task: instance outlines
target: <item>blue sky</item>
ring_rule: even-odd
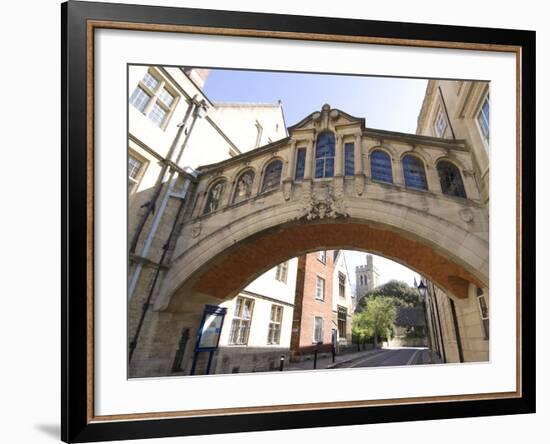
[[[274,103],[278,100],[282,101],[287,126],[293,125],[312,112],[320,109],[324,103],[329,103],[334,108],[338,108],[352,115],[365,118],[368,127],[413,133],[416,131],[416,121],[427,84],[427,80],[415,79],[405,79],[359,76],[265,72],[257,71],[212,70],[205,84],[205,93],[212,101],[227,102],[251,102]]]
[[[212,70],[205,84],[204,91],[213,102],[240,102],[275,103],[281,99],[287,127],[297,123],[312,112],[319,110],[325,103],[357,117],[365,117],[367,127],[410,133],[415,133],[417,120],[428,80],[359,76],[267,72],[263,71]],[[374,262],[380,273],[380,284],[393,279],[403,280],[411,286],[417,274],[399,264],[375,255]],[[365,252],[346,251],[345,255],[352,284],[355,280],[355,267],[366,263]]]

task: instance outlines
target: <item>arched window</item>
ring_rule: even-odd
[[[466,198],[466,195],[461,175],[459,169],[452,163],[448,161],[441,161],[437,163],[437,170],[439,175],[442,191],[443,193],[447,195]]]
[[[224,189],[225,189],[226,181],[222,180],[212,185],[208,193],[206,204],[204,209],[203,214],[208,214],[218,209]]]
[[[411,155],[408,155],[403,158],[403,169],[405,181],[405,185],[410,188],[422,189],[427,190],[427,186],[426,177],[424,166],[422,161],[416,157]]]
[[[315,178],[332,177],[334,176],[335,139],[334,134],[330,132],[324,132],[318,135],[315,156]]]
[[[253,170],[249,170],[241,174],[237,182],[233,199],[233,203],[237,203],[246,200],[251,196],[252,190],[252,185],[254,181],[255,174]]]
[[[371,173],[372,179],[377,181],[389,183],[393,183],[392,168],[391,158],[388,154],[381,150],[376,150],[371,153],[370,161],[371,159]]]
[[[265,170],[264,175],[262,187],[262,192],[272,190],[278,188],[280,184],[282,169],[282,165],[283,165],[281,160],[274,160],[269,163]]]

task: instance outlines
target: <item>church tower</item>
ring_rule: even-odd
[[[369,291],[378,286],[379,278],[379,273],[377,269],[373,263],[373,256],[370,254],[366,254],[366,265],[356,266],[356,300],[358,301]]]

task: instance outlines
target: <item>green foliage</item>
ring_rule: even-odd
[[[366,304],[365,310],[355,313],[353,317],[352,328],[353,334],[361,340],[372,336],[377,344],[379,338],[390,338],[392,331],[392,327],[396,317],[397,311],[395,303],[395,298],[383,296],[370,297]]]
[[[359,301],[356,311],[364,311],[368,303],[368,301],[379,296],[386,296],[394,299],[394,303],[396,307],[413,307],[422,305],[422,301],[420,293],[416,288],[410,286],[404,282],[395,280],[392,280],[383,285],[377,287],[370,291]]]

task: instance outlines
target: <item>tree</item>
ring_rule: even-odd
[[[378,344],[379,338],[384,338],[387,340],[391,336],[392,328],[397,312],[394,300],[395,298],[384,296],[376,296],[368,299],[364,310],[355,314],[353,318],[352,331],[359,338],[373,337],[375,348]]]
[[[379,296],[384,296],[393,298],[394,302],[397,307],[409,307],[420,306],[422,305],[422,301],[420,293],[416,288],[410,286],[404,282],[395,280],[391,280],[385,284],[377,287],[366,293],[364,297],[360,299],[356,311],[363,311],[365,308],[369,300]]]
[[[352,334],[357,340],[358,351],[361,345],[359,344],[364,344],[368,338],[372,336],[371,334],[371,330],[368,324],[367,316],[365,311],[361,312],[353,313],[352,322]]]

